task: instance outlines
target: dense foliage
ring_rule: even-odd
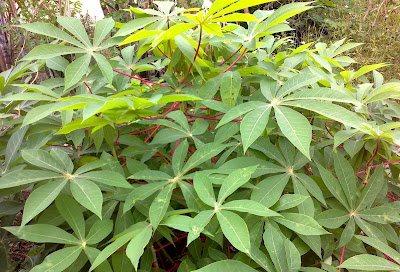
[[[289,50],[279,50],[287,38],[280,39],[273,34],[292,30],[285,20],[310,8],[310,3],[292,3],[275,10],[258,10],[251,14],[241,12],[244,8],[272,1],[216,0],[208,11],[175,7],[172,2],[155,2],[159,9],[129,9],[137,18],[125,24],[115,23],[111,17],[97,22],[92,39],[78,19],[60,16],[56,19],[63,29],[41,21],[20,26],[24,29],[56,39],[53,43],[39,45],[28,53],[17,66],[0,74],[2,135],[1,140],[3,161],[0,184],[3,262],[7,262],[8,242],[17,238],[35,242],[25,266],[33,271],[225,271],[400,271],[399,234],[397,227],[400,217],[398,180],[399,176],[400,108],[395,99],[399,97],[400,81],[386,82],[377,70],[385,64],[367,65],[356,71],[345,69],[355,61],[344,54],[358,45],[341,40],[330,45],[309,43]],[[45,65],[65,76],[35,84],[37,72]],[[113,49],[120,48],[120,55],[106,58]],[[20,225],[13,218],[23,208]],[[115,26],[119,30],[112,36],[108,36]],[[372,72],[373,81],[369,82],[366,75]],[[25,204],[19,201],[29,194]]]

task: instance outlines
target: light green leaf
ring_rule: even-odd
[[[29,127],[22,127],[15,131],[11,136],[8,141],[5,152],[5,157],[3,173],[7,172],[7,171],[12,164],[17,160],[18,156],[18,152],[19,150],[25,135],[28,128]],[[2,183],[0,178],[0,188]]]
[[[86,242],[88,245],[95,244],[100,242],[104,239],[112,232],[113,228],[113,221],[109,219],[102,219],[104,220],[100,220],[96,221],[90,229],[89,232],[86,237]]]
[[[311,217],[303,214],[295,213],[281,213],[282,217],[277,217],[272,219],[301,235],[319,235],[330,234],[326,231]]]
[[[130,34],[141,28],[145,27],[147,25],[157,21],[160,18],[156,17],[144,17],[142,18],[136,18],[125,24],[120,29],[114,36],[116,37],[121,36],[125,36]]]
[[[97,63],[103,75],[107,80],[110,84],[112,84],[113,76],[113,69],[111,65],[107,59],[102,55],[97,53],[93,53],[93,56]]]
[[[27,200],[24,208],[24,212],[22,221],[21,226],[23,226],[50,205],[64,187],[68,180],[64,179],[59,179],[57,180],[48,182],[48,183],[34,190],[29,196]]]
[[[47,36],[61,40],[82,48],[84,47],[84,45],[76,40],[68,34],[52,24],[40,22],[36,22],[22,25],[18,25],[18,27],[25,29],[31,32]]]
[[[248,182],[251,177],[252,174],[254,173],[258,166],[254,166],[248,167],[246,168],[238,169],[233,172],[226,178],[222,184],[220,191],[219,190],[218,201],[219,205],[230,195],[243,185]]]
[[[330,209],[328,210],[323,212],[319,214],[315,218],[318,223],[327,228],[333,229],[337,229],[338,228],[342,225],[348,220],[350,219],[350,214],[347,212],[340,210],[334,209]]]
[[[387,64],[381,63],[379,64],[367,65],[362,67],[356,72],[352,75],[350,80],[353,80],[369,72],[377,69],[380,68],[387,66]]]
[[[265,105],[267,106],[257,108],[246,115],[243,119],[240,125],[240,129],[243,146],[243,150],[245,154],[245,152],[257,138],[261,135],[265,128],[268,122],[271,109],[270,105]]]
[[[210,221],[214,215],[215,214],[214,210],[204,210],[206,211],[202,211],[195,216],[192,221],[190,226],[190,230],[188,234],[187,242],[187,246],[188,245],[193,241],[199,237],[201,232],[203,232],[204,229]]]
[[[65,70],[69,64],[69,61],[65,59],[66,58],[60,56],[56,56],[48,59],[46,59],[46,66],[51,69],[65,73]]]
[[[182,170],[183,174],[196,167],[204,162],[221,153],[226,147],[226,145],[215,143],[208,143],[198,148],[198,149],[188,160]]]
[[[348,269],[353,269],[365,271],[400,271],[400,266],[391,262],[388,260],[381,258],[377,256],[366,254],[361,254],[352,257],[345,261],[340,265],[340,267]]]
[[[154,230],[156,230],[159,224],[163,218],[168,208],[172,194],[173,191],[176,185],[175,183],[170,183],[172,184],[167,185],[157,196],[152,203],[149,210],[149,215],[150,223],[151,223]]]
[[[280,129],[287,139],[301,152],[311,161],[310,153],[310,149],[309,151],[312,135],[312,129],[310,124],[306,117],[298,112],[287,107],[279,106],[274,107],[276,119]]]
[[[91,57],[92,56],[88,54],[84,54],[84,55],[78,58],[68,65],[68,66],[65,71],[65,90],[69,89],[70,88],[80,81],[87,71],[90,63]]]
[[[2,227],[11,233],[21,239],[26,240],[37,243],[52,243],[65,244],[76,245],[81,243],[76,237],[60,228],[52,225],[44,224],[36,224],[32,225],[28,225],[23,227]]]
[[[257,184],[257,188],[252,191],[251,199],[260,203],[266,206],[266,207],[270,207],[276,203],[280,198],[283,191],[289,179],[289,175],[285,174],[280,174],[282,175],[277,175],[269,177]]]
[[[84,178],[82,179],[87,179],[107,185],[112,186],[124,188],[132,188],[132,187],[121,174],[111,171],[106,170],[102,171],[94,171],[82,174],[78,176],[76,176],[77,179]]]
[[[151,37],[155,36],[163,32],[162,30],[149,30],[143,29],[128,37],[122,42],[118,45],[123,45],[138,41]],[[138,19],[136,19],[132,21],[134,21],[138,20]],[[140,17],[139,20],[142,19]]]
[[[100,189],[94,182],[84,179],[80,178],[78,179],[71,179],[70,186],[71,191],[75,199],[83,206],[94,213],[101,219],[102,215],[101,210],[102,212],[103,197]]]
[[[240,261],[232,260],[223,260],[221,261],[215,262],[203,267],[203,268],[192,271],[195,272],[219,272],[223,271],[236,272],[254,272],[258,271],[254,269],[244,263]]]
[[[83,25],[79,19],[73,17],[59,16],[57,18],[57,22],[72,34],[88,48],[90,48],[91,44],[89,38]]]
[[[239,250],[243,252],[249,252],[251,247],[250,244],[250,238],[248,228],[245,221],[241,217],[235,213],[223,210],[217,211],[217,217],[221,227],[223,233],[232,245]]]
[[[264,217],[280,216],[279,214],[274,211],[269,209],[263,205],[255,201],[251,200],[234,200],[225,204],[220,207],[222,209],[248,213]]]
[[[321,77],[311,73],[301,73],[299,74],[294,76],[290,78],[289,79],[278,91],[277,95],[278,99],[282,98],[287,95],[301,88],[306,86],[317,82],[323,78]]]
[[[18,170],[9,173],[0,178],[0,189],[12,188],[13,187],[18,187],[18,186],[30,184],[35,182],[42,181],[50,179],[60,178],[64,177],[62,175],[54,172],[39,170]]]
[[[345,93],[340,91],[329,88],[314,88],[310,89],[304,89],[296,92],[291,95],[287,96],[284,100],[286,101],[291,100],[302,100],[306,99],[311,100],[315,99],[316,100],[333,101],[337,102],[350,103],[356,105],[360,104],[360,102],[356,100],[356,99]]]
[[[67,247],[54,252],[47,256],[43,262],[39,265],[36,266],[30,271],[35,272],[59,272],[63,271],[76,261],[80,254],[82,250],[82,246],[75,246],[73,247]]]
[[[193,182],[194,188],[197,194],[202,201],[206,204],[212,207],[213,207],[217,204],[216,201],[214,191],[211,180],[210,179],[207,175],[201,172],[197,172],[194,176]]]
[[[22,60],[44,60],[55,57],[63,55],[72,54],[85,53],[87,52],[83,49],[63,45],[55,44],[42,44],[35,47],[31,50],[29,52]]]
[[[232,109],[235,105],[241,88],[241,78],[240,74],[236,71],[235,72],[227,71],[222,77],[220,91],[221,96],[223,103],[231,107]]]
[[[61,194],[56,198],[55,203],[58,211],[81,241],[84,241],[85,237],[85,222],[83,214],[80,207],[77,202],[67,195]]]
[[[143,231],[138,234],[131,240],[127,246],[126,251],[126,253],[128,257],[131,261],[137,272],[138,268],[139,258],[143,255],[144,249],[149,242],[152,236],[152,230],[151,225],[147,226]]]
[[[100,44],[109,33],[110,33],[114,26],[115,22],[110,16],[109,18],[107,18],[100,20],[96,23],[94,36],[93,45],[95,48],[100,45]]]
[[[58,162],[58,160],[56,160],[47,152],[43,150],[39,149],[33,149],[29,150],[22,150],[21,153],[24,160],[33,165],[50,170],[60,173],[64,173],[65,171],[63,165]]]

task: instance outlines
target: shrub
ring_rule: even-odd
[[[399,270],[400,257],[397,248],[400,243],[396,224],[400,221],[397,188],[400,136],[398,128],[399,105],[391,100],[399,96],[400,83],[395,81],[384,84],[382,75],[376,70],[385,64],[367,65],[356,71],[344,69],[354,61],[343,53],[359,45],[342,41],[331,44],[306,44],[290,50],[278,50],[286,39],[278,39],[272,34],[291,30],[285,20],[310,8],[309,3],[292,3],[273,11],[258,10],[252,14],[239,13],[241,9],[270,1],[216,0],[208,11],[173,7],[173,2],[156,2],[159,10],[132,8],[137,18],[125,24],[115,23],[111,17],[97,22],[93,39],[89,38],[79,20],[67,17],[57,17],[63,31],[50,24],[39,22],[20,26],[26,30],[58,39],[52,43],[39,45],[27,54],[20,66],[0,74],[0,84],[4,130],[2,138],[4,163],[0,180],[0,192],[3,199],[2,224],[11,225],[13,216],[20,208],[21,191],[29,195],[24,205],[21,225],[2,228],[17,237],[43,246],[33,262],[33,271],[216,271],[378,271]],[[62,73],[65,77],[46,80],[37,85],[24,76],[45,65]],[[101,52],[117,46],[122,50],[120,55],[108,60]],[[119,28],[116,34],[105,40],[115,25]],[[364,76],[372,71],[373,83]]]

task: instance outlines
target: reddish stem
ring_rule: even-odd
[[[240,51],[243,46],[242,44],[236,52],[235,52],[228,58],[222,62],[221,62],[219,66],[221,66],[228,61]]]
[[[93,93],[89,85],[84,81],[84,83],[90,92],[92,95]]]
[[[158,45],[157,48],[166,58],[170,58],[166,55],[166,53],[162,51],[159,47]]]
[[[245,48],[239,57],[226,69],[222,72],[219,74],[223,74],[230,70],[239,60],[243,57],[247,50],[247,48]]]
[[[130,78],[137,79],[135,80],[140,80],[142,82],[150,83],[156,85],[164,87],[172,88],[173,90],[173,87],[165,84],[155,82],[148,80],[147,80],[133,76],[117,70],[115,69],[112,70],[115,72],[121,74]]]
[[[180,82],[179,80],[179,84],[182,84],[187,78],[194,65],[195,62],[198,55],[201,44],[202,36],[202,28],[200,24],[200,34],[198,44],[194,57],[193,61],[190,66],[187,72],[184,77]]]
[[[138,74],[131,68],[130,70],[141,80],[146,86],[154,92],[157,91],[155,89],[151,87],[148,83],[142,81],[143,79],[144,78],[141,78],[139,74]]]
[[[344,254],[345,250],[345,246],[343,246],[342,250],[341,257],[339,265],[341,265],[343,261]],[[339,272],[341,271],[341,267],[339,267]]]
[[[130,135],[134,135],[141,134],[154,129],[158,127],[156,126],[143,130],[133,133],[129,134]]]
[[[177,141],[177,142],[171,155],[171,159],[173,157],[176,150],[179,144],[181,139],[179,138]]]

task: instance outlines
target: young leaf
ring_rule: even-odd
[[[69,233],[57,227],[52,225],[42,224],[35,224],[33,225],[29,225],[22,227],[2,227],[6,230],[10,232],[14,235],[21,239],[31,241],[37,243],[54,243],[76,245],[81,243],[76,237]]]
[[[291,109],[287,107],[279,106],[274,107],[276,119],[280,129],[287,139],[297,148],[311,161],[310,152],[310,146],[312,134],[312,129],[310,124],[306,117],[296,111]]]
[[[148,227],[147,227],[141,232],[134,237],[133,238],[128,244],[126,249],[126,253],[128,257],[131,261],[136,270],[138,270],[138,265],[140,257],[143,255],[144,249],[149,242],[152,236],[152,229],[150,224]]]
[[[250,244],[250,238],[248,228],[245,221],[241,217],[235,213],[223,210],[217,211],[217,217],[221,227],[222,231],[232,245],[239,250],[243,252],[249,252],[251,247]]]
[[[64,187],[68,180],[64,179],[60,179],[48,182],[47,184],[43,185],[32,192],[29,196],[27,200],[24,208],[24,212],[22,221],[21,226],[23,226],[50,205]]]
[[[80,209],[80,206],[70,197],[64,194],[60,194],[55,200],[55,204],[59,212],[81,241],[84,241],[85,235],[85,224],[84,217]]]
[[[251,177],[252,174],[254,173],[258,166],[254,166],[250,167],[239,169],[235,171],[226,178],[222,184],[218,197],[218,203],[220,204],[230,195],[243,185],[248,182]]]

